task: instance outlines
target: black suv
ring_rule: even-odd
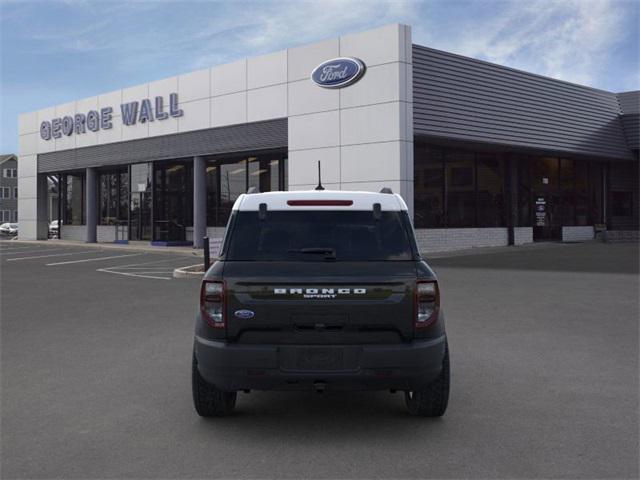
[[[442,416],[447,408],[450,380],[448,347],[436,276],[419,254],[405,203],[398,194],[340,191],[306,191],[261,193],[241,195],[234,205],[218,259],[205,274],[201,288],[200,306],[196,321],[192,374],[193,398],[196,410],[200,416],[222,416],[234,410],[237,391],[264,390],[403,390],[410,414],[426,416]]]

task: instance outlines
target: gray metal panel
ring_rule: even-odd
[[[620,107],[622,113],[621,120],[624,132],[629,148],[635,150],[640,149],[640,91],[630,91],[616,94]]]
[[[629,148],[635,150],[640,150],[640,114],[627,114],[620,116],[624,132],[627,142]]]
[[[629,91],[629,92],[616,93],[621,109],[621,113],[626,114],[640,114],[640,91]]]
[[[134,163],[188,157],[288,147],[287,118],[168,135],[47,153],[38,155],[38,172],[45,173],[83,168]]]
[[[573,84],[413,44],[413,76],[414,134],[445,139],[494,144],[553,152],[625,159],[634,158],[626,143],[619,115],[618,98],[613,93]]]

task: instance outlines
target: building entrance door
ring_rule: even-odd
[[[532,174],[531,178],[532,184],[533,226],[533,237],[534,241],[553,241],[561,239],[561,198],[559,188],[559,169],[558,158],[544,157],[535,160],[532,166]]]
[[[131,192],[130,217],[130,221],[129,240],[142,240],[151,241],[151,194],[148,192]]]
[[[533,237],[534,241],[555,241],[561,239],[561,225],[558,218],[560,210],[559,205],[559,199],[558,195],[550,194],[543,191],[538,191],[533,193],[534,215]]]

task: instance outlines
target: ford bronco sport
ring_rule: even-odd
[[[192,389],[195,408],[200,416],[223,416],[235,409],[237,391],[264,390],[403,390],[409,412],[414,415],[441,416],[446,410],[449,392],[449,354],[436,276],[419,253],[405,203],[400,196],[384,188],[381,193],[339,191],[308,191],[243,194],[235,202],[218,259],[205,274],[201,287],[200,306],[197,314],[192,369]]]

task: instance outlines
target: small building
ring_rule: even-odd
[[[7,154],[5,155],[0,155],[0,168],[1,172],[0,179],[0,223],[16,223],[18,220],[18,173],[17,156],[14,154]]]
[[[221,236],[235,199],[253,185],[261,191],[310,189],[317,184],[317,161],[322,162],[322,183],[329,189],[377,191],[386,186],[402,195],[409,207],[422,252],[545,241],[576,241],[592,239],[600,229],[610,238],[638,238],[638,168],[640,92],[615,93],[550,78],[414,44],[410,26],[395,24],[159,80],[23,114],[19,117],[21,238],[47,238],[47,196],[59,195],[60,238],[92,242],[140,240],[166,244],[201,244],[202,236]]]

